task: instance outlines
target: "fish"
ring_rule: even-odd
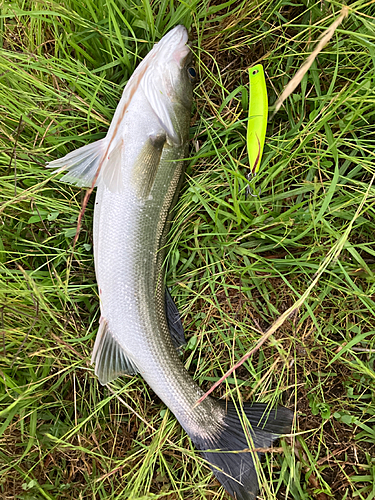
[[[185,342],[182,324],[178,311],[165,285],[165,260],[167,237],[173,209],[182,183],[188,152],[190,117],[193,98],[193,86],[196,76],[186,27],[178,25],[161,38],[134,71],[124,90],[106,136],[102,139],[71,152],[64,157],[50,162],[47,166],[58,171],[67,171],[61,180],[82,187],[97,186],[93,224],[95,269],[100,299],[100,320],[91,360],[100,383],[105,385],[123,375],[140,375],[171,411],[209,464],[214,474],[230,495],[239,500],[255,499],[259,488],[255,462],[263,453],[251,450],[270,448],[280,434],[290,434],[293,412],[283,407],[272,409],[261,403],[239,405],[209,397],[197,406],[197,401],[204,393],[185,369],[177,350]]]

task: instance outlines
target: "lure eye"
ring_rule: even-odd
[[[187,70],[188,75],[191,80],[195,80],[196,76],[196,72],[194,68],[194,67],[190,66]]]

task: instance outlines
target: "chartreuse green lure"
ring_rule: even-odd
[[[247,147],[250,167],[251,171],[248,178],[255,176],[259,170],[264,144],[266,132],[268,111],[268,101],[263,66],[259,64],[249,69],[249,110],[247,130]]]

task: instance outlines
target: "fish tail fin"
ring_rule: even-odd
[[[224,421],[218,426],[218,430],[208,438],[197,439],[194,435],[193,441],[208,462],[214,474],[218,480],[227,491],[231,495],[237,500],[250,500],[255,499],[259,490],[258,477],[255,461],[259,461],[267,450],[280,435],[290,433],[294,416],[293,412],[283,407],[271,410],[264,404],[257,403],[255,404],[245,403],[243,407],[236,407],[232,402],[228,402],[223,405],[224,413]]]
[[[110,149],[107,137],[82,147],[69,153],[63,157],[48,163],[46,168],[55,168],[53,173],[57,172],[68,171],[60,180],[80,187],[91,187],[98,185],[99,182],[104,181],[105,185],[113,192],[118,192],[122,190],[122,176],[121,171],[123,148],[123,143],[122,139],[118,140]]]

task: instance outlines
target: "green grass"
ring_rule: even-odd
[[[350,13],[293,94],[269,124],[261,170],[252,187],[262,196],[245,198],[247,159],[246,149],[247,67],[260,61],[264,66],[271,105],[313,48],[313,43],[340,13],[341,5],[335,2],[196,2],[101,0],[46,2],[20,0],[2,5],[0,67],[0,219],[0,497],[6,499],[218,499],[227,497],[172,415],[139,377],[120,379],[108,389],[99,386],[89,362],[99,318],[92,252],[92,197],[76,247],[71,246],[85,191],[60,183],[43,164],[105,134],[125,84],[138,63],[162,35],[179,22],[190,28],[198,73],[191,127],[191,157],[170,237],[167,280],[183,318],[188,344],[183,355],[190,374],[206,389],[249,350],[272,323],[306,291],[327,254],[339,241],[342,248],[299,310],[228,382],[215,391],[215,395],[283,404],[298,411],[294,439],[282,440],[278,450],[266,459],[263,498],[371,500],[375,498],[375,339],[375,89],[375,5],[361,0],[350,5]]]

